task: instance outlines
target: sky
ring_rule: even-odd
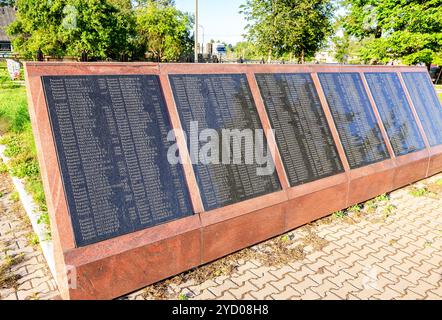
[[[200,41],[203,41],[202,37],[204,32],[204,43],[208,42],[212,39],[216,41],[226,42],[228,44],[235,44],[243,40],[244,29],[246,24],[246,22],[243,15],[239,14],[239,6],[245,2],[245,0],[199,0],[199,23],[202,27],[200,30]],[[195,0],[175,0],[176,6],[179,9],[193,14],[195,11]]]

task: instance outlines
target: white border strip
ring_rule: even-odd
[[[31,195],[29,195],[25,189],[23,180],[18,178],[10,175],[11,178],[17,192],[18,192],[21,203],[26,213],[30,220],[33,229],[39,239],[39,243],[52,275],[54,279],[56,279],[55,270],[55,263],[53,251],[53,245],[52,240],[46,239],[48,230],[47,231],[46,226],[38,223],[38,220],[41,214]],[[6,157],[4,153],[6,146],[0,144],[0,157],[7,166],[10,159]]]

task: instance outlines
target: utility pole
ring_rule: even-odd
[[[202,38],[201,49],[201,53],[204,54],[204,50],[205,38],[205,30],[203,26],[201,25],[198,26],[202,29]]]
[[[198,36],[199,30],[199,12],[198,0],[195,0],[195,49],[194,47],[195,53],[195,63],[198,63],[198,57],[199,51],[198,49],[199,45],[198,41],[199,35]]]

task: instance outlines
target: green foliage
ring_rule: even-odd
[[[300,63],[304,63],[307,58],[314,56],[315,53],[325,45],[325,41],[332,31],[332,18],[334,9],[330,0],[248,0],[241,8],[240,13],[244,14],[248,23],[246,27],[248,41],[255,44],[258,52],[263,56],[267,56],[269,60],[273,57],[278,58],[284,57],[286,54],[291,53],[297,58]]]
[[[440,61],[442,48],[442,0],[432,0],[428,1],[414,0],[405,1],[401,0],[342,0],[348,12],[343,19],[343,26],[349,34],[363,40],[360,55],[364,61],[374,63],[385,63],[396,60],[400,60],[406,64],[424,63],[428,66],[434,61]]]
[[[257,48],[252,42],[244,41],[245,42],[240,42],[235,45],[234,50],[235,53],[238,58],[242,57],[247,60],[260,60],[262,57]]]
[[[112,58],[119,58],[120,54],[127,53],[131,47],[131,40],[134,35],[135,21],[129,0],[17,0],[18,11],[17,20],[8,27],[8,31],[15,49],[18,53],[32,59],[40,48],[44,54],[59,56],[69,55],[80,56],[83,51],[87,52],[89,56],[99,59]]]
[[[361,212],[361,208],[362,209],[360,205],[355,205],[353,206],[349,208],[348,207],[348,211],[353,213],[357,213]]]
[[[15,4],[15,0],[0,0],[0,7],[7,6],[11,6]]]
[[[389,197],[387,194],[382,194],[384,195],[381,195],[375,198],[374,201],[377,202],[382,202],[389,201],[390,198]]]
[[[38,235],[33,232],[29,234],[27,238],[28,238],[28,244],[31,246],[35,247],[39,245],[40,241]]]
[[[175,61],[192,51],[192,17],[176,9],[172,0],[146,0],[133,2],[129,0],[17,0],[18,11],[17,20],[8,27],[8,32],[11,37],[16,52],[28,59],[34,59],[38,50],[42,50],[43,54],[54,56],[73,56],[80,57],[84,51],[93,60],[119,59],[122,55],[131,56],[135,59],[144,57],[146,51],[154,58],[160,61]]]
[[[19,178],[23,178],[28,177],[35,176],[39,174],[39,166],[37,160],[31,155],[22,155],[16,159],[12,160],[11,164],[12,170],[11,168],[11,173],[15,176]]]
[[[35,202],[43,213],[42,223],[49,225],[49,218],[47,215],[47,210],[43,188],[37,158],[35,145],[30,123],[27,107],[26,93],[24,87],[17,87],[13,89],[0,90],[0,129],[3,135],[0,140],[0,144],[6,145],[5,155],[12,159],[8,162],[8,168],[5,164],[1,163],[0,168],[0,174],[9,171],[14,175],[18,177],[23,178],[26,190],[31,194]],[[0,73],[4,66],[0,64]]]
[[[1,64],[0,67],[0,133],[8,131],[18,132],[23,131],[25,127],[29,124],[29,116],[27,108],[27,104],[26,91],[25,87],[16,84],[15,82],[11,81],[7,72],[5,64]]]
[[[384,212],[387,217],[391,215],[391,213],[393,213],[396,208],[397,207],[391,204],[389,204],[384,208]]]
[[[422,197],[428,194],[429,193],[428,189],[424,188],[419,188],[413,187],[409,192],[409,194],[415,197]]]
[[[3,174],[8,172],[8,168],[7,165],[0,160],[0,174]]]
[[[144,49],[143,51],[149,53],[152,58],[160,62],[167,61],[176,61],[181,57],[186,55],[192,52],[193,45],[191,36],[190,36],[193,24],[193,20],[191,16],[178,10],[174,6],[164,5],[155,1],[147,1],[146,5],[138,9],[136,13],[137,24],[138,42],[139,47]]]
[[[25,187],[27,192],[28,192],[32,195],[33,199],[35,202],[39,207],[41,212],[47,212],[47,208],[45,200],[45,196],[42,182],[40,178],[40,176],[36,176],[32,177],[27,177],[26,183]]]
[[[9,197],[9,199],[13,202],[18,202],[20,198],[19,197],[19,193],[15,191],[16,192],[12,192]]]
[[[39,224],[49,225],[50,224],[50,220],[49,215],[47,212],[45,212],[41,214],[38,219],[37,222]]]
[[[189,297],[185,294],[181,293],[178,297],[178,300],[189,300]]]
[[[344,218],[348,216],[348,213],[344,211],[340,211],[336,212],[332,215],[336,218]]]
[[[376,210],[377,206],[376,202],[374,200],[370,200],[370,201],[365,202],[364,207],[364,211],[368,213],[372,213]]]

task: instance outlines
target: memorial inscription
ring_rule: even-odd
[[[174,74],[169,76],[176,104],[183,128],[187,135],[190,144],[191,123],[197,123],[199,130],[212,129],[219,133],[219,152],[222,148],[223,130],[248,130],[254,133],[262,127],[250,89],[245,75],[237,74],[182,75]],[[257,175],[257,168],[264,166],[257,163],[254,158],[254,162],[246,165],[244,158],[254,153],[253,145],[241,143],[241,164],[231,163],[227,164],[223,161],[226,155],[220,155],[218,163],[204,164],[200,162],[201,156],[194,165],[196,178],[199,185],[204,206],[206,210],[211,210],[281,190],[281,186],[275,171],[266,175]],[[255,139],[254,144],[255,150],[260,149],[265,155],[267,151],[265,136],[261,146],[259,139]],[[205,144],[199,141],[198,150]],[[188,149],[192,155],[196,151]],[[230,154],[225,158],[230,158]]]
[[[42,79],[63,182],[77,246],[83,246],[136,231],[186,216],[193,215],[181,165],[170,165],[167,159],[167,151],[170,144],[166,139],[171,126],[158,77],[147,75],[135,75],[133,76],[47,76]]]
[[[278,146],[291,186],[299,185],[340,173],[344,170],[332,137],[331,132],[310,74],[255,74],[272,127],[275,131],[275,135]]]
[[[414,106],[421,122],[430,145],[432,147],[442,144],[442,107],[427,73],[421,72],[403,72],[402,75],[407,88],[409,92]]]
[[[425,144],[421,135],[404,91],[401,85],[399,77],[396,73],[366,73],[365,76],[374,100],[376,104],[396,156],[400,156],[425,149]]]
[[[370,101],[365,89],[359,73],[318,73],[319,78],[345,151],[351,169],[354,169],[385,160],[389,158],[389,155],[374,113],[371,107]]]

